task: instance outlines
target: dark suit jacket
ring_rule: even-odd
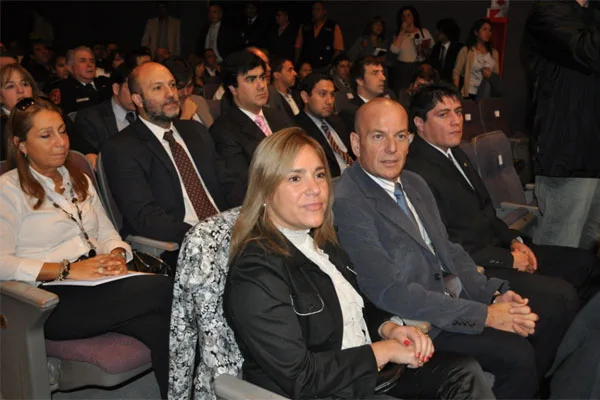
[[[362,346],[341,350],[343,323],[339,301],[330,277],[286,240],[290,253],[288,257],[266,250],[256,241],[250,243],[230,267],[224,295],[224,312],[234,332],[244,359],[243,370],[244,379],[270,390],[294,398],[323,398],[331,396],[345,398],[363,398],[372,394],[377,377],[377,370],[374,356],[369,346]],[[348,256],[340,247],[327,246],[323,249],[329,256],[331,261],[348,281],[356,288],[356,282]],[[390,315],[377,310],[365,300],[365,318],[370,328],[372,340],[378,340],[377,327]],[[304,362],[311,359],[309,353],[315,358],[315,362]]]
[[[217,154],[222,157],[226,168],[232,175],[234,179],[223,188],[228,203],[232,206],[241,205],[245,196],[248,178],[248,170],[253,154],[261,140],[265,138],[264,134],[256,124],[234,104],[225,114],[217,118],[211,127],[210,132],[215,144]],[[287,127],[285,120],[274,111],[264,107],[263,113],[273,133]]]
[[[239,32],[230,25],[222,21],[218,32],[217,41],[217,46],[220,56],[224,59],[231,53],[241,49],[242,48],[242,44]],[[210,27],[210,23],[206,23],[202,28],[196,42],[196,46],[197,54],[202,55],[205,49],[205,41]]]
[[[273,85],[269,85],[269,100],[268,104],[270,109],[278,112],[280,116],[286,120],[286,126],[294,126],[294,122],[295,116],[292,109],[289,104],[277,89]],[[302,104],[297,104],[298,108],[302,111]]]
[[[452,153],[465,172],[474,189],[468,183],[450,160],[416,134],[410,148],[405,168],[421,175],[426,181],[436,200],[439,211],[451,241],[458,243],[469,253],[477,265],[495,267],[512,268],[514,260],[510,248],[511,241],[517,236],[503,221],[496,216],[496,212],[484,183],[481,179],[465,153],[458,147],[452,149]]]
[[[303,110],[295,117],[296,125],[300,127],[306,131],[308,135],[317,140],[324,149],[332,176],[336,177],[340,175],[340,169],[333,150],[320,129],[308,115]],[[332,114],[326,121],[332,126],[348,150],[348,154],[354,159],[355,157],[352,151],[350,143],[350,133],[346,128],[340,117]]]
[[[65,114],[81,110],[88,107],[98,104],[112,97],[112,86],[110,80],[106,77],[102,76],[94,78],[95,91],[88,91],[81,83],[71,76],[67,78],[57,81],[51,90],[48,97],[60,99],[59,105]]]
[[[460,333],[481,333],[485,325],[487,309],[496,290],[504,291],[508,286],[508,282],[494,278],[489,279],[478,272],[473,261],[460,245],[453,243],[449,240],[437,208],[435,199],[424,180],[420,176],[409,171],[404,171],[400,179],[406,192],[431,240],[435,254],[429,250],[416,226],[402,210],[391,196],[369,177],[358,162],[347,169],[335,186],[334,214],[340,241],[354,263],[361,290],[377,307],[404,318],[429,321],[433,327],[430,334],[433,338],[442,330]],[[460,298],[455,299],[444,294],[443,266],[449,272],[459,277],[463,287]]]
[[[112,108],[112,104],[110,98],[97,105],[86,108],[78,112],[75,121],[75,125],[79,132],[96,150],[96,152],[100,150],[104,141],[118,133],[118,129],[116,119]]]
[[[340,112],[339,115],[343,121],[346,127],[350,132],[354,132],[355,115],[359,107],[365,103],[357,94],[354,98],[349,100],[344,106]]]
[[[270,31],[267,40],[267,46],[269,50],[269,54],[278,55],[288,59],[293,62],[295,57],[294,48],[295,41],[300,27],[296,24],[289,23],[280,36],[278,32],[279,26],[274,26]]]
[[[439,42],[434,45],[434,46],[430,55],[430,59],[429,61],[432,67],[436,69],[439,72],[441,80],[451,83],[454,81],[452,75],[458,54],[462,48],[464,44],[455,42],[451,42],[448,48],[445,58],[443,68],[441,65],[439,58],[442,44]]]
[[[180,180],[175,166],[161,144],[139,118],[135,122],[105,142],[102,148],[103,165],[116,203],[123,217],[124,222],[121,234],[124,238],[128,234],[136,234],[163,241],[171,241],[181,243],[190,226],[184,222],[185,210]],[[221,212],[229,208],[221,191],[222,178],[225,172],[215,152],[212,140],[205,127],[195,121],[175,120],[174,125],[184,141],[208,191]]]

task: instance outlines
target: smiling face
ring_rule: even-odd
[[[267,204],[267,210],[268,216],[275,225],[286,229],[297,230],[316,228],[322,225],[327,208],[329,195],[329,186],[327,180],[325,166],[315,150],[306,144],[298,153],[292,164]]]
[[[409,148],[408,125],[408,115],[401,105],[388,99],[377,98],[362,106],[364,108],[357,113],[357,123],[358,131],[351,134],[352,149],[364,170],[377,177],[396,182],[404,167]]]
[[[229,86],[237,106],[253,113],[257,114],[260,110],[268,101],[268,97],[266,75],[262,65],[249,71],[244,75],[239,75],[236,77],[238,85],[237,87]]]
[[[459,145],[462,137],[463,121],[463,115],[462,106],[459,100],[452,97],[444,97],[435,107],[428,112],[426,121],[419,117],[414,117],[414,122],[417,129],[417,133],[426,141],[445,150],[455,147]]]
[[[13,71],[6,82],[2,82],[0,89],[0,104],[11,111],[14,107],[21,99],[33,96],[33,89],[29,81],[28,81],[17,71]]]
[[[28,132],[26,136],[26,140],[18,143],[19,150],[26,155],[32,168],[41,173],[45,174],[56,169],[64,164],[69,151],[69,140],[64,122],[60,114],[54,111],[46,110],[40,110],[33,118],[32,128]],[[13,139],[18,141],[18,138]]]

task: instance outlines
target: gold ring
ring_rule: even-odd
[[[104,268],[102,267],[98,267],[97,271],[100,275],[101,274],[104,272]]]

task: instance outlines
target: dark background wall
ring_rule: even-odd
[[[156,1],[1,1],[0,5],[1,23],[1,41],[6,44],[11,40],[27,37],[31,29],[31,13],[34,9],[53,24],[55,36],[54,46],[60,49],[67,49],[83,43],[90,44],[97,40],[114,41],[126,49],[139,46],[146,20],[156,15]],[[464,40],[473,21],[485,16],[489,1],[454,1],[450,0],[430,1],[417,0],[411,1],[334,1],[328,1],[329,16],[341,25],[346,46],[350,47],[363,30],[366,22],[375,15],[382,16],[387,23],[386,27],[389,34],[393,34],[396,28],[396,13],[403,5],[414,5],[420,13],[423,26],[434,33],[436,21],[442,18],[451,17],[456,19],[462,30],[461,38]],[[512,130],[526,131],[525,114],[527,97],[524,73],[519,56],[519,49],[527,15],[532,5],[532,1],[513,1],[509,6],[507,44],[505,55],[503,78],[507,100],[510,104]],[[194,51],[196,39],[201,28],[206,22],[207,1],[171,1],[169,5],[170,14],[181,19],[183,56]],[[279,1],[259,1],[263,14],[273,21],[276,8],[283,4],[290,9],[290,17],[293,22],[302,23],[310,19],[310,1],[285,2]],[[237,22],[243,13],[244,1],[221,1],[227,19]]]

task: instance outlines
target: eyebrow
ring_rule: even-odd
[[[292,169],[287,172],[289,173],[302,173],[306,172],[306,169],[302,168],[298,169]],[[324,166],[320,166],[315,169],[315,172],[317,172],[325,169]]]

